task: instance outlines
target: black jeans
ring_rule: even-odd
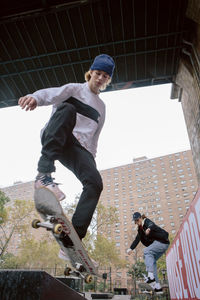
[[[54,162],[55,160],[59,160],[63,165],[73,172],[83,185],[83,190],[72,219],[72,223],[80,238],[83,238],[86,234],[88,226],[89,226],[103,188],[102,180],[100,174],[97,169],[95,161],[92,154],[83,147],[81,145],[72,133],[74,127],[76,122],[76,110],[74,106],[68,103],[63,103],[58,108],[51,118],[42,136],[42,155],[38,163],[38,172],[49,173],[55,171]]]

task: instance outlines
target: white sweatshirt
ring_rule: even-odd
[[[94,120],[81,114],[82,113],[77,113],[76,125],[73,130],[74,136],[78,139],[82,146],[86,148],[96,158],[97,145],[99,136],[105,120],[105,106],[104,102],[100,99],[98,95],[92,92],[89,87],[88,82],[84,83],[72,83],[64,85],[60,87],[42,89],[28,95],[36,99],[38,106],[53,105],[52,113],[51,117],[55,113],[57,106],[63,102],[71,97],[75,98],[87,106],[84,107],[89,111],[91,107],[96,110],[98,115],[99,115],[98,120]],[[48,123],[47,123],[40,133],[42,134]]]

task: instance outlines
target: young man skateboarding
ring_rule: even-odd
[[[148,277],[146,283],[150,284],[154,290],[157,294],[162,293],[162,289],[160,284],[158,280],[157,269],[156,261],[165,253],[169,246],[168,232],[158,226],[144,215],[145,214],[141,215],[138,211],[133,214],[133,221],[137,224],[138,230],[137,236],[131,245],[127,252],[130,255],[132,251],[136,248],[140,240],[145,247],[144,252],[144,257],[145,261],[146,269],[148,273]]]
[[[22,109],[33,110],[38,106],[53,105],[52,115],[49,121],[42,130],[41,135],[42,148],[41,152],[41,156],[38,163],[38,173],[35,182],[35,190],[44,186],[53,192],[59,201],[63,200],[65,196],[53,179],[50,174],[55,171],[54,160],[59,160],[65,167],[72,171],[81,182],[83,186],[83,191],[81,195],[72,219],[72,223],[81,240],[85,236],[103,188],[101,177],[96,167],[95,159],[99,135],[103,126],[105,117],[105,105],[99,96],[100,90],[104,90],[111,81],[115,65],[113,60],[108,54],[101,54],[94,59],[89,71],[85,73],[85,83],[71,83],[58,87],[43,89],[27,95],[19,99],[19,104]],[[66,244],[71,242],[66,240]]]

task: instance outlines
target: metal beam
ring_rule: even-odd
[[[113,42],[103,43],[89,46],[90,50],[92,48],[106,47],[109,46],[116,45],[133,42],[134,43],[138,41],[142,41],[155,38],[156,39],[162,38],[165,37],[169,37],[175,35],[183,34],[183,33],[187,31],[180,31],[176,32],[164,34],[161,34],[144,37],[139,38],[135,38],[126,40],[122,40]],[[0,65],[10,63],[21,62],[22,60],[26,61],[28,60],[37,59],[49,56],[61,54],[67,54],[72,53],[75,51],[88,50],[88,46],[85,46],[85,47],[69,49],[52,52],[49,52],[44,54],[31,56],[32,57],[26,57],[18,59],[9,60],[9,61],[0,62]]]
[[[0,78],[2,78],[18,75],[25,74],[38,71],[50,70],[63,67],[80,64],[86,63],[90,63],[92,61],[88,60],[80,60],[82,61],[78,61],[66,63],[65,64],[43,67],[34,69],[30,69],[25,71],[16,72],[7,74],[3,74]],[[156,54],[159,52],[171,50],[179,49],[183,48],[180,46],[175,46],[177,47],[160,48],[162,49],[144,51],[140,51],[136,53],[129,53],[118,55],[115,56],[115,58],[135,56],[145,54],[149,54],[156,53]]]

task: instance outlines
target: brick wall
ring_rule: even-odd
[[[178,73],[175,80],[177,85],[179,85],[182,90],[181,102],[186,123],[187,129],[192,151],[198,182],[200,184],[200,81],[199,77],[200,65],[200,0],[189,0],[188,5],[187,13],[187,17],[191,19],[194,23],[193,31],[191,35],[193,37],[190,45],[185,45],[188,55],[184,53],[179,68]]]

